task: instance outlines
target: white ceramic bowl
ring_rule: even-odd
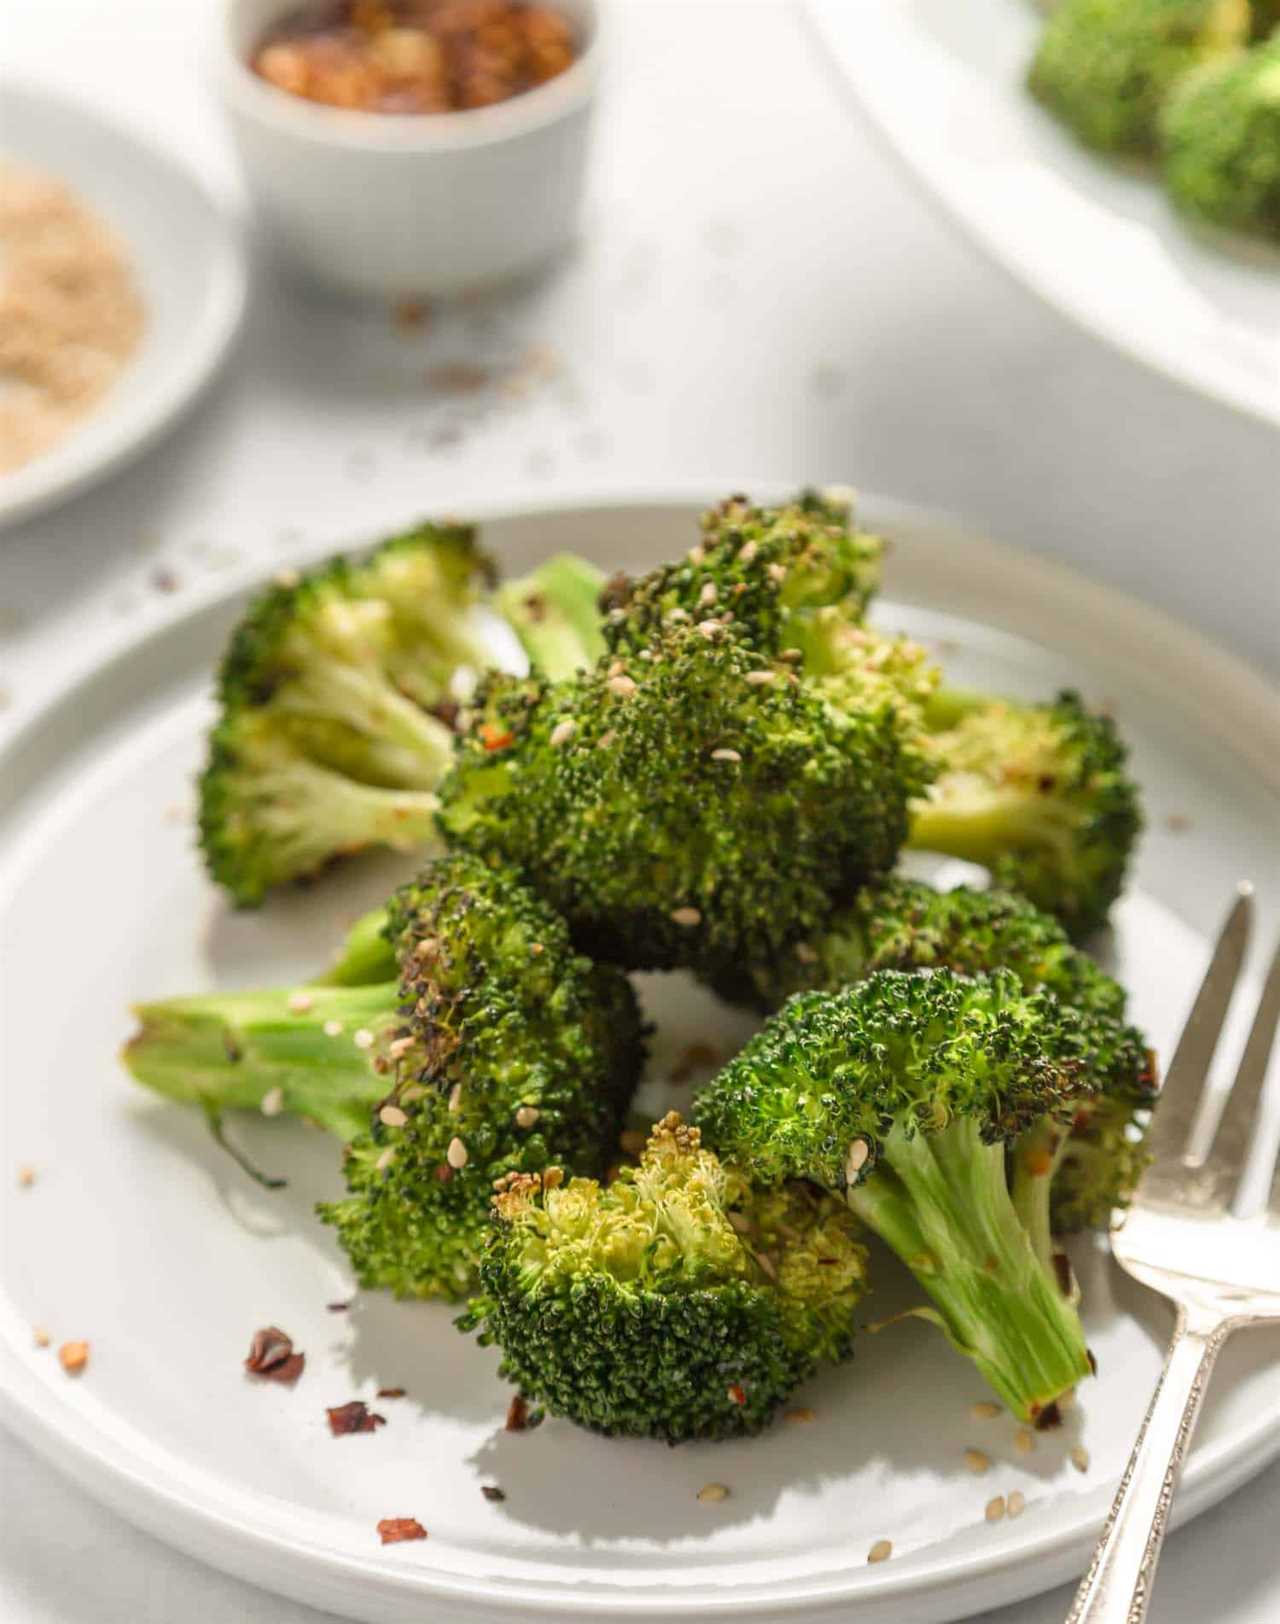
[[[298,0],[225,0],[218,46],[218,81],[256,210],[289,259],[310,278],[354,295],[383,298],[454,295],[526,275],[554,259],[573,238],[583,186],[588,131],[597,78],[599,18],[594,0],[556,0],[579,34],[580,54],[569,69],[544,85],[495,106],[446,114],[396,116],[330,108],[295,98],[263,81],[247,64],[252,51],[273,22],[294,8]]]

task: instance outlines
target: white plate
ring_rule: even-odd
[[[506,1434],[494,1360],[459,1337],[447,1308],[367,1297],[347,1316],[325,1312],[351,1290],[342,1258],[309,1206],[339,1186],[336,1145],[294,1125],[249,1119],[235,1129],[260,1162],[291,1175],[286,1192],[259,1191],[209,1141],[197,1117],[136,1091],[113,1062],[132,997],[296,975],[317,964],[355,907],[384,893],[395,864],[376,864],[250,916],[231,916],[203,880],[172,806],[189,804],[211,667],[236,601],[211,597],[88,670],[0,753],[0,1166],[0,1363],[9,1421],[88,1489],[163,1538],[260,1584],[357,1619],[665,1619],[794,1615],[904,1624],[956,1618],[1060,1582],[1081,1568],[1158,1368],[1166,1313],[1087,1246],[1079,1249],[1100,1373],[1067,1431],[1018,1456],[1010,1421],[970,1421],[982,1384],[927,1326],[912,1321],[865,1340],[851,1368],[828,1373],[802,1395],[819,1419],[741,1443],[679,1447],[600,1440],[554,1420],[528,1436]],[[938,641],[956,678],[1040,694],[1069,679],[1119,707],[1153,820],[1119,924],[1116,954],[1140,1017],[1166,1052],[1204,960],[1205,939],[1240,873],[1271,876],[1280,789],[1280,706],[1256,678],[1185,629],[1051,565],[968,538],[921,514],[869,500],[865,515],[897,537],[882,619]],[[1280,1338],[1259,1334],[1232,1344],[1219,1369],[1179,1502],[1183,1516],[1206,1507],[1280,1451]],[[653,501],[494,518],[486,538],[510,566],[571,546],[612,567],[673,555],[694,535],[691,501]],[[657,998],[665,1022],[656,1072],[693,1036],[737,1044],[750,1024],[687,992]],[[309,1363],[295,1391],[248,1384],[239,1365],[253,1329],[274,1322],[292,1332]],[[388,1383],[409,1388],[377,1435],[332,1440],[322,1410]],[[88,1372],[72,1380],[31,1340],[32,1325],[93,1343]],[[431,1531],[427,1543],[380,1549],[373,1525],[387,1515],[416,1515]],[[1020,1521],[986,1525],[985,1500],[1020,1487],[1029,1501]],[[998,1463],[981,1481],[962,1470],[964,1446],[987,1448]],[[907,1290],[887,1266],[873,1307],[887,1313]],[[694,1492],[711,1479],[731,1486],[726,1502],[700,1505]],[[892,1561],[869,1568],[866,1550],[881,1536],[896,1542]],[[27,1161],[40,1170],[34,1188],[17,1189],[12,1169]],[[1084,1477],[1065,1458],[1078,1440],[1094,1457]],[[507,1490],[503,1505],[482,1499],[482,1481]]]
[[[71,495],[140,452],[166,429],[212,375],[236,331],[245,302],[246,270],[237,231],[198,179],[174,159],[124,129],[39,87],[0,79],[0,155],[62,178],[119,233],[133,264],[146,309],[146,325],[138,350],[96,408],[51,450],[14,471],[0,475],[0,523],[10,522]]]
[[[993,257],[1055,307],[1097,336],[1194,389],[1274,423],[1280,422],[1280,254],[1263,246],[1219,245],[1177,219],[1157,182],[1090,154],[1032,100],[1022,84],[1044,14],[1032,0],[807,0],[810,15],[837,66],[872,120],[915,175]]]

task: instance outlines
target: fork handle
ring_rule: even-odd
[[[1168,1525],[1174,1492],[1215,1360],[1233,1325],[1214,1312],[1181,1306],[1163,1370],[1089,1568],[1075,1597],[1065,1624],[1140,1624],[1146,1618],[1158,1559]]]

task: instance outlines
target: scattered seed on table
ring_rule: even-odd
[[[963,1457],[966,1468],[975,1475],[983,1475],[989,1470],[991,1463],[990,1457],[984,1452],[973,1448],[969,1448],[964,1451]]]
[[[1005,1497],[997,1495],[986,1504],[984,1516],[987,1522],[995,1523],[1005,1518],[1007,1507]]]
[[[1025,1495],[1020,1491],[1013,1491],[1007,1498],[1007,1514],[1009,1518],[1016,1518],[1022,1514],[1026,1506]]]
[[[990,1401],[979,1401],[970,1406],[970,1417],[976,1420],[994,1419],[1002,1413],[999,1405]]]
[[[875,1542],[868,1551],[867,1560],[869,1564],[879,1563],[888,1559],[892,1554],[893,1547],[892,1542],[887,1539],[880,1539]]]
[[[1035,1437],[1030,1428],[1020,1427],[1015,1434],[1014,1441],[1015,1449],[1020,1453],[1027,1454],[1035,1449]]]
[[[699,1502],[706,1503],[711,1503],[723,1501],[730,1495],[730,1489],[724,1484],[710,1481],[697,1491],[696,1497]]]
[[[1090,1458],[1087,1450],[1081,1446],[1075,1446],[1070,1452],[1069,1458],[1073,1466],[1081,1473],[1087,1472],[1090,1464]]]

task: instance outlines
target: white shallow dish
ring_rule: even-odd
[[[214,372],[235,334],[245,303],[246,267],[236,227],[199,181],[185,167],[138,136],[35,85],[0,78],[0,155],[63,179],[118,232],[132,263],[146,309],[146,325],[137,351],[99,404],[47,453],[0,477],[0,524],[13,521],[75,493],[142,451],[176,419]]]
[[[352,1294],[343,1258],[308,1209],[339,1186],[336,1146],[299,1126],[253,1119],[233,1129],[259,1162],[290,1175],[287,1191],[258,1190],[213,1146],[196,1116],[134,1091],[113,1060],[133,996],[298,976],[316,966],[354,910],[384,893],[395,864],[375,862],[253,916],[231,916],[200,875],[185,819],[212,663],[238,600],[213,596],[94,663],[0,752],[0,1161],[0,1365],[7,1421],[86,1488],[164,1539],[262,1585],[358,1620],[665,1619],[780,1617],[913,1624],[963,1617],[1063,1581],[1082,1568],[1159,1366],[1166,1313],[1087,1244],[1077,1249],[1100,1372],[1066,1429],[1019,1456],[1010,1420],[971,1421],[982,1384],[927,1326],[911,1321],[864,1340],[852,1368],[827,1374],[799,1396],[819,1417],[748,1442],[678,1448],[600,1440],[554,1420],[529,1435],[506,1434],[495,1358],[460,1338],[447,1308],[364,1297],[345,1315],[324,1306]],[[1166,1054],[1206,956],[1206,938],[1241,873],[1271,878],[1280,801],[1280,703],[1253,675],[1181,627],[1056,567],[966,536],[920,513],[868,500],[864,516],[896,537],[881,618],[937,642],[956,678],[1038,695],[1068,680],[1117,706],[1147,792],[1152,821],[1113,947],[1137,1014]],[[1179,1514],[1202,1511],[1280,1452],[1280,1337],[1238,1338],[1223,1358],[1188,1468]],[[644,564],[688,545],[697,504],[673,499],[494,516],[485,538],[511,567],[570,546],[610,566]],[[693,1037],[736,1047],[753,1024],[687,989],[649,977],[644,993],[661,1020],[655,1074]],[[239,1366],[253,1329],[279,1323],[307,1353],[307,1371],[294,1391],[248,1383]],[[389,1424],[374,1436],[328,1437],[323,1407],[403,1384],[410,1397],[378,1404]],[[73,1380],[31,1338],[33,1324],[93,1344],[87,1373]],[[393,1515],[416,1515],[431,1531],[426,1543],[380,1549],[373,1526]],[[1029,1504],[1020,1520],[986,1525],[985,1500],[1020,1487]],[[910,1292],[887,1266],[871,1312],[890,1313]],[[997,1463],[981,1481],[962,1470],[963,1447],[986,1448]],[[714,1479],[733,1491],[721,1504],[698,1504],[696,1489]],[[892,1561],[868,1567],[865,1553],[882,1536],[896,1543]],[[1093,1457],[1087,1476],[1070,1469],[1066,1451],[1082,1441]],[[19,1190],[11,1170],[24,1161],[39,1169],[35,1186]],[[486,1502],[480,1483],[500,1483],[506,1503]]]
[[[1098,337],[1189,387],[1273,423],[1280,423],[1280,254],[1264,245],[1222,241],[1189,229],[1174,213],[1156,179],[1108,162],[1080,146],[1025,92],[1024,77],[1045,12],[1031,0],[807,0],[809,14],[843,78],[887,141],[928,190],[987,252],[1052,305]]]

